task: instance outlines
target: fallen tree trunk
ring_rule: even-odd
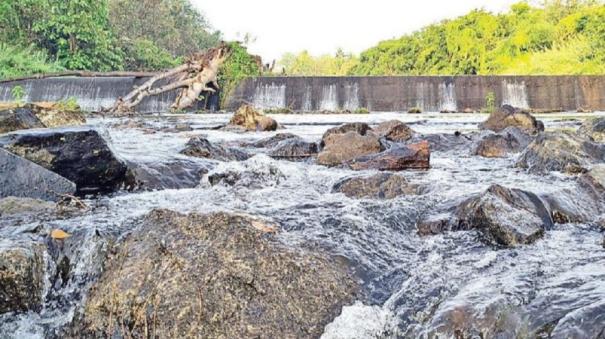
[[[196,54],[190,57],[185,64],[179,66],[153,76],[143,84],[132,91],[125,96],[118,99],[114,105],[110,110],[111,113],[118,114],[130,113],[134,111],[136,106],[146,97],[153,96],[177,89],[182,88],[174,103],[170,108],[174,110],[179,110],[187,108],[197,101],[203,91],[214,92],[218,87],[217,78],[220,67],[227,57],[230,51],[229,46],[222,44],[221,46],[214,48],[203,54]],[[169,82],[159,87],[153,87],[157,82],[165,79]],[[207,85],[212,84],[213,88]]]

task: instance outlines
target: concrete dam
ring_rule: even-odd
[[[224,107],[219,107],[218,95],[209,95],[196,109],[235,110],[243,103],[250,103],[262,109],[288,108],[297,111],[332,111],[366,109],[373,111],[405,111],[416,107],[426,112],[478,110],[488,107],[488,100],[495,106],[506,104],[525,109],[574,111],[578,109],[605,111],[605,76],[386,76],[382,77],[260,77],[243,80],[226,98]],[[0,101],[12,101],[11,89],[20,85],[25,91],[25,101],[54,101],[75,97],[84,110],[97,111],[111,106],[115,100],[146,80],[142,77],[58,77],[56,78],[34,79],[0,83]],[[176,95],[174,91],[144,100],[138,111],[145,113],[167,112]]]

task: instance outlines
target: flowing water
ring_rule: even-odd
[[[325,328],[324,338],[429,337],[437,332],[454,337],[444,326],[447,321],[472,321],[487,328],[500,327],[499,338],[516,338],[548,325],[563,337],[598,338],[605,322],[605,251],[602,246],[603,235],[594,226],[579,224],[557,225],[535,244],[512,249],[504,249],[485,244],[474,231],[448,233],[422,238],[416,232],[416,220],[444,201],[457,201],[494,183],[526,190],[539,194],[556,192],[576,187],[573,178],[554,173],[544,176],[531,175],[513,167],[516,156],[503,159],[486,159],[455,150],[431,153],[431,170],[402,172],[409,182],[423,186],[423,194],[387,200],[351,199],[330,190],[342,178],[371,172],[358,173],[343,169],[321,167],[308,162],[279,161],[260,153],[245,162],[214,163],[211,173],[227,170],[258,173],[256,186],[210,186],[204,178],[197,188],[135,193],[121,193],[85,202],[92,207],[86,214],[33,220],[0,219],[0,225],[13,225],[0,228],[0,235],[9,241],[36,237],[31,230],[60,228],[81,239],[73,250],[78,260],[73,265],[74,276],[62,286],[47,286],[44,306],[41,312],[0,316],[0,337],[29,338],[55,337],[86,299],[86,292],[96,277],[97,258],[107,245],[104,236],[122,237],[128,233],[133,220],[158,207],[184,212],[232,211],[258,216],[281,225],[280,240],[292,246],[320,248],[333,255],[346,258],[356,272],[364,293],[355,304],[345,307],[341,315]],[[143,130],[111,128],[116,119],[93,119],[88,122],[103,132],[119,156],[134,163],[157,163],[188,158],[177,154],[192,135],[204,135],[212,142],[235,145],[273,135],[269,132],[240,134],[211,129],[229,121],[229,114],[149,117],[149,123],[163,126],[181,122],[191,123],[193,132],[146,134]],[[318,141],[326,129],[346,122],[363,121],[374,124],[393,119],[404,121],[420,134],[474,131],[486,115],[432,114],[413,115],[390,113],[363,115],[273,115],[288,131],[311,141]],[[547,129],[576,128],[585,115],[541,115]],[[47,255],[48,280],[56,268]],[[332,101],[333,90],[326,88],[323,100]]]

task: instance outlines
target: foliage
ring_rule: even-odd
[[[312,56],[306,51],[296,54],[289,53],[285,54],[279,62],[284,74],[291,75],[346,75],[350,73],[352,69],[357,63],[357,59],[352,54],[347,54],[340,48],[334,56],[324,55],[317,57]]]
[[[76,98],[72,97],[69,97],[69,98],[61,100],[57,102],[57,108],[61,110],[70,111],[79,111],[80,109],[79,105]]]
[[[62,70],[62,67],[56,63],[48,62],[46,53],[31,46],[26,48],[6,44],[0,42],[0,79],[16,77],[26,74],[43,73],[49,73]]]
[[[183,59],[182,57],[175,57],[165,50],[159,47],[153,42],[149,40],[141,38],[133,41],[123,42],[123,48],[125,52],[125,69],[143,71],[149,71],[160,70],[174,67],[182,63]]]
[[[496,100],[496,96],[494,92],[491,91],[486,94],[485,101],[485,108],[482,110],[486,113],[491,113],[495,112],[496,108],[495,104]]]
[[[262,72],[262,65],[259,59],[256,58],[248,53],[246,48],[237,42],[231,43],[230,44],[231,51],[229,56],[222,66],[219,73],[218,82],[221,89],[221,106],[223,106],[225,100],[241,80],[248,77],[260,76]]]
[[[17,102],[23,102],[23,100],[25,96],[25,91],[22,86],[18,85],[16,86],[14,86],[11,90],[11,95],[13,99]]]

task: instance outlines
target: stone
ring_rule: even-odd
[[[523,150],[531,141],[531,137],[523,132],[523,131],[515,127],[510,127],[499,133],[491,133],[483,136],[477,143],[473,151],[473,154],[489,158],[500,158],[505,157],[512,153],[517,153]]]
[[[0,109],[0,133],[5,133],[17,130],[35,128],[50,128],[73,125],[82,125],[87,121],[79,108],[71,109],[63,107],[60,103],[42,102],[38,103],[3,105]]]
[[[261,139],[252,143],[247,144],[247,146],[258,148],[273,148],[283,141],[289,139],[299,138],[298,136],[291,133],[278,133],[273,136]]]
[[[264,115],[253,107],[249,105],[242,105],[233,116],[229,122],[228,127],[231,126],[238,127],[248,131],[275,131],[278,127],[277,122],[273,119]]]
[[[399,171],[413,169],[430,169],[430,148],[427,140],[416,144],[399,145],[377,154],[372,154],[355,158],[348,165],[354,170],[366,170],[371,169],[383,171]]]
[[[345,134],[349,132],[354,132],[360,135],[365,136],[368,132],[372,130],[368,124],[364,123],[357,122],[355,123],[347,123],[340,126],[328,129],[323,135],[321,140],[320,147],[323,148],[326,144],[326,142],[330,136],[337,134]]]
[[[44,259],[44,246],[30,241],[23,241],[5,238],[0,240],[0,314],[10,312],[23,312],[32,311],[39,312],[42,306],[43,298],[45,264]]]
[[[321,165],[330,166],[337,166],[343,164],[361,156],[378,153],[382,151],[383,147],[378,137],[372,133],[367,133],[365,136],[354,131],[350,131],[343,134],[331,134],[323,139],[325,145],[323,149],[319,154],[317,158],[317,163]]]
[[[31,198],[52,201],[57,201],[61,199],[61,195],[66,194],[73,195],[76,190],[76,186],[73,182],[30,161],[0,148],[0,182],[0,198],[9,197]]]
[[[272,228],[263,227],[264,223],[249,217],[222,213],[185,215],[166,210],[154,210],[133,227],[133,232],[118,248],[107,264],[105,270],[87,298],[82,316],[75,322],[73,332],[85,337],[140,337],[152,332],[156,337],[247,338],[252,337],[271,338],[319,337],[326,326],[341,312],[342,306],[351,303],[355,298],[358,288],[344,263],[332,259],[327,255],[283,246]]]
[[[520,156],[516,164],[516,167],[524,168],[533,173],[545,173],[551,171],[557,171],[569,173],[578,173],[585,172],[591,165],[605,161],[605,145],[596,143],[580,137],[575,134],[564,132],[551,132],[538,135],[534,141],[527,146]]]
[[[414,132],[412,129],[402,122],[397,120],[389,120],[391,121],[383,122],[373,129],[373,131],[380,136],[385,138],[390,141],[399,142],[404,142],[409,140],[413,136]]]
[[[392,199],[404,195],[414,195],[418,194],[418,187],[409,183],[403,176],[390,173],[380,173],[367,177],[357,177],[347,178],[335,184],[332,190],[333,192],[342,193],[346,196],[352,198]]]
[[[584,122],[578,130],[577,133],[581,136],[587,137],[591,139],[595,142],[601,143],[605,143],[605,117],[598,117],[600,118],[589,119]]]
[[[417,143],[427,141],[429,144],[431,151],[445,152],[452,151],[462,151],[467,150],[472,147],[474,140],[473,136],[460,133],[459,131],[451,134],[437,133],[439,134],[415,135],[407,142],[412,143]]]
[[[479,129],[486,129],[499,132],[509,127],[516,127],[528,133],[532,134],[540,131],[544,131],[544,127],[542,123],[535,119],[532,115],[527,112],[524,112],[509,105],[503,105],[502,107],[490,115],[487,120],[479,125]]]
[[[315,143],[306,141],[300,138],[290,138],[282,141],[273,148],[268,154],[270,157],[278,159],[285,159],[292,160],[303,159],[315,156],[318,152],[318,145]]]
[[[455,211],[456,220],[451,230],[465,230],[476,229],[482,232],[489,242],[509,247],[513,247],[532,243],[543,236],[544,231],[553,228],[553,222],[549,212],[541,199],[533,193],[517,189],[511,189],[498,185],[492,185],[486,191],[463,202]]]
[[[56,204],[48,201],[38,199],[26,198],[21,198],[10,196],[12,197],[0,198],[0,217],[5,216],[10,216],[24,214],[33,214],[53,212],[56,208]]]
[[[127,168],[125,164],[115,156],[104,139],[96,130],[86,127],[39,130],[30,130],[12,133],[0,139],[0,145],[11,152],[29,160],[76,183],[78,194],[98,193],[111,192],[120,188],[126,179]]]
[[[220,145],[215,145],[211,143],[206,139],[202,137],[192,137],[187,143],[184,149],[179,153],[189,156],[201,158],[204,158],[222,161],[239,161],[248,159],[249,155],[242,151],[235,149],[227,148]]]
[[[132,191],[148,191],[170,189],[176,189],[193,188],[198,186],[203,178],[209,171],[212,167],[210,163],[206,163],[199,161],[194,161],[186,159],[173,159],[175,160],[149,163],[128,163],[128,169],[127,180],[125,186]]]

